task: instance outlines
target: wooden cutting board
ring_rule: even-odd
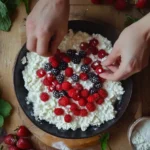
[[[25,24],[24,18],[27,17],[23,6],[21,6],[17,13],[15,17],[16,18],[12,28],[11,32],[8,33],[4,32],[0,32],[0,62],[1,66],[0,75],[0,87],[2,90],[2,97],[10,102],[14,108],[11,117],[8,118],[5,124],[6,129],[9,133],[13,131],[16,127],[22,124],[26,125],[33,134],[33,135],[39,139],[39,140],[33,137],[35,144],[39,150],[53,150],[50,148],[60,144],[61,146],[64,145],[69,148],[82,149],[86,150],[86,147],[92,147],[93,150],[97,150],[100,149],[99,144],[99,136],[94,137],[85,139],[76,140],[64,139],[56,137],[46,133],[38,128],[25,116],[20,107],[16,99],[13,88],[12,71],[14,62],[16,57],[19,50],[26,41]],[[132,98],[128,108],[125,114],[117,124],[107,131],[111,134],[110,142],[110,146],[112,150],[131,150],[130,146],[127,139],[127,134],[128,128],[133,121],[144,114],[148,114],[150,109],[149,110],[149,105],[146,104],[149,102],[149,91],[150,87],[148,83],[149,83],[150,79],[146,77],[150,75],[150,69],[146,69],[144,72],[134,77],[134,89]],[[70,19],[76,19],[93,20],[98,22],[99,20],[113,24],[117,28],[121,30],[123,28],[123,24],[126,12],[119,12],[115,11],[113,7],[109,6],[99,6],[88,4],[89,5],[81,4],[72,4],[75,2],[72,0],[71,3]],[[127,13],[137,15],[135,9]],[[43,145],[42,143],[46,144],[47,146]]]

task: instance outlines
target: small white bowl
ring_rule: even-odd
[[[133,149],[135,149],[134,145],[133,145],[131,140],[132,136],[132,134],[138,125],[139,125],[143,122],[149,120],[150,120],[150,117],[142,117],[138,119],[129,127],[128,134],[128,138],[129,142]]]

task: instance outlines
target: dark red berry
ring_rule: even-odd
[[[81,80],[86,81],[88,79],[88,75],[85,73],[81,73],[79,76]]]
[[[98,92],[99,94],[102,98],[106,98],[108,95],[107,91],[104,89],[100,89]]]
[[[63,115],[64,114],[64,110],[61,108],[56,108],[55,107],[54,112],[57,116]]]
[[[148,0],[137,0],[136,5],[136,7],[142,9],[140,8],[145,8],[147,1]]]
[[[88,115],[88,113],[86,109],[81,109],[80,112],[80,116],[84,117]]]
[[[83,50],[87,50],[87,49],[89,46],[89,44],[85,42],[82,42],[80,45],[80,49]]]
[[[92,112],[96,110],[96,105],[95,107],[94,103],[88,103],[87,102],[86,107],[90,112]]]
[[[24,126],[20,126],[17,131],[17,136],[22,137],[27,137],[31,135],[30,131]]]
[[[50,97],[46,92],[42,92],[40,95],[40,99],[44,102],[48,101]]]
[[[101,62],[100,61],[96,61],[92,63],[91,66],[94,70],[95,70],[97,66],[101,66]]]
[[[70,82],[66,81],[62,83],[62,89],[64,90],[68,90],[72,88],[70,87],[72,87]]]
[[[97,47],[91,46],[90,46],[87,51],[89,51],[94,55],[97,55],[98,51]],[[90,52],[86,52],[88,53]]]
[[[30,141],[26,138],[20,138],[17,142],[17,144],[16,144],[18,148],[25,150],[25,149],[29,149],[33,148],[33,147]]]
[[[83,86],[79,83],[76,83],[74,87],[75,89],[79,91],[83,90]]]
[[[72,120],[72,116],[68,114],[66,115],[65,115],[64,119],[66,123],[70,123]]]
[[[117,10],[122,10],[126,9],[127,5],[127,4],[126,0],[116,0],[115,7]]]
[[[95,102],[100,105],[104,103],[104,99],[102,98],[100,98]]]
[[[100,42],[96,39],[94,38],[90,40],[89,45],[92,46],[96,47],[99,43]]]
[[[20,150],[18,147],[14,146],[10,146],[9,145],[8,150]]]
[[[36,75],[40,78],[44,77],[46,75],[46,71],[45,70],[41,68],[42,69],[40,69],[36,71]]]
[[[68,67],[67,69],[66,67],[65,74],[67,77],[71,77],[73,74],[73,69],[70,67]]]
[[[16,135],[10,134],[8,134],[4,139],[4,143],[8,145],[15,145],[17,141],[17,139]]]
[[[81,96],[85,98],[88,97],[89,93],[90,92],[86,89],[85,89],[81,91],[80,94]]]
[[[101,0],[92,0],[90,1],[94,4],[100,4],[101,2]]]
[[[101,49],[98,53],[98,57],[101,59],[108,55],[108,54],[105,50]]]
[[[85,63],[83,64],[89,65],[92,61],[93,60],[89,57],[85,57],[83,61]]]
[[[64,96],[65,97],[61,97],[58,102],[60,106],[66,106],[70,104],[70,99],[68,97]]]
[[[51,86],[52,84],[53,83],[46,78],[45,77],[43,81],[42,81],[45,86]]]
[[[102,66],[97,66],[95,70],[95,71],[98,75],[104,72],[104,68],[103,70]]]

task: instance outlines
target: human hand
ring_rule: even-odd
[[[148,65],[149,58],[150,52],[150,27],[148,27],[150,23],[148,23],[150,19],[150,14],[138,22],[126,28],[120,35],[118,39],[114,45],[113,49],[111,53],[108,57],[102,64],[110,70],[105,72],[100,75],[103,78],[116,81],[125,79],[134,74],[140,71]],[[120,57],[121,57],[121,61],[119,65],[114,65],[115,63],[119,58]]]
[[[62,40],[64,36],[67,32],[68,28],[69,6],[69,0],[39,0],[28,17],[27,20],[26,24],[27,40],[27,49],[31,51],[36,52],[40,55],[45,56],[49,56],[55,53],[56,50]]]

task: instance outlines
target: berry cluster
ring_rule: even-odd
[[[49,63],[47,63],[40,69],[36,71],[37,77],[41,79],[43,85],[47,87],[48,92],[43,92],[40,94],[40,98],[43,102],[47,102],[50,98],[50,92],[57,100],[58,98],[58,103],[59,107],[55,108],[54,111],[55,115],[60,116],[64,116],[64,120],[67,124],[73,120],[73,116],[77,116],[86,117],[91,112],[96,111],[96,105],[101,105],[104,101],[107,96],[107,91],[101,88],[104,80],[98,75],[105,71],[101,65],[101,62],[97,60],[93,62],[89,55],[97,55],[101,59],[108,55],[105,50],[98,50],[99,41],[94,38],[89,41],[89,43],[83,42],[79,45],[81,50],[78,53],[75,49],[70,49],[65,53],[57,51],[56,55],[49,58]],[[89,90],[84,87],[79,81],[81,80],[86,82],[88,80],[92,82],[93,86]],[[74,69],[67,64],[71,62],[77,66],[82,62],[80,69],[80,74],[76,74],[76,70],[72,70]],[[70,114],[66,114],[64,108],[70,109]],[[72,80],[66,80],[70,78]]]

